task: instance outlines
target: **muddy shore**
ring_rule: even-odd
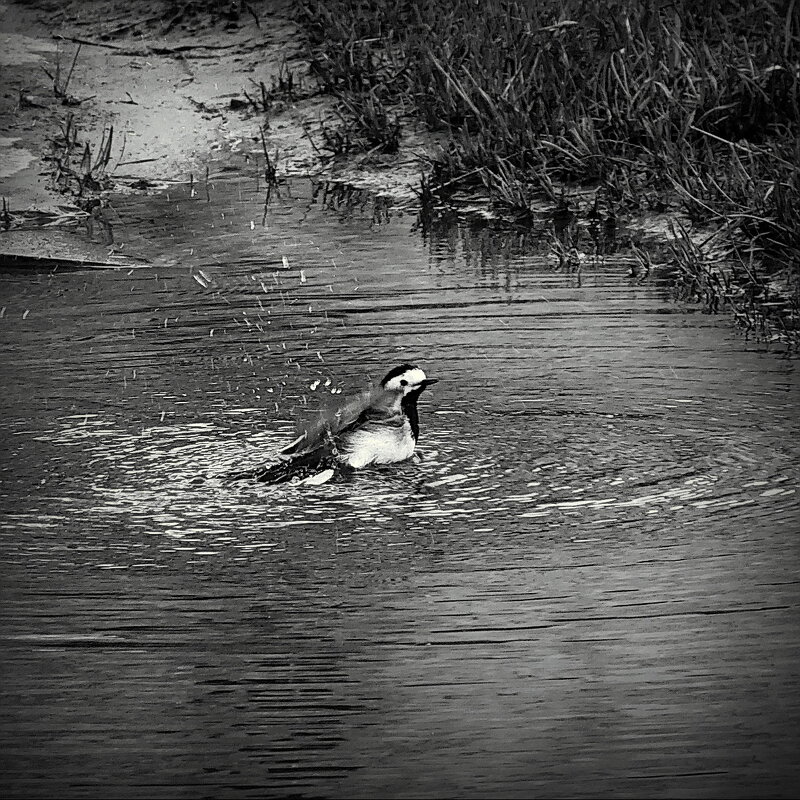
[[[293,19],[293,3],[280,0],[235,4],[231,14],[176,12],[174,5],[150,0],[130,3],[104,2],[58,4],[47,0],[12,2],[0,3],[3,81],[0,107],[0,194],[5,200],[0,251],[7,254],[66,255],[86,259],[103,259],[111,254],[79,235],[89,215],[102,216],[103,192],[152,192],[176,182],[189,182],[223,169],[264,172],[266,152],[278,176],[321,175],[401,198],[413,198],[412,186],[418,183],[424,149],[415,132],[406,132],[401,150],[391,156],[368,154],[341,164],[320,149],[320,129],[338,120],[334,98],[319,93],[308,75],[302,33]]]

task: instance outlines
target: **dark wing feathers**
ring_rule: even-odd
[[[319,471],[336,465],[336,450],[342,437],[355,428],[379,421],[385,425],[401,426],[404,421],[403,415],[387,405],[386,393],[380,386],[348,399],[336,406],[322,410],[318,418],[297,431],[297,437],[280,451],[278,462],[238,472],[228,476],[228,480],[247,479],[271,483],[281,483],[296,477],[306,477]]]
[[[335,438],[376,415],[386,415],[378,405],[383,396],[382,389],[372,389],[345,400],[343,404],[323,409],[315,420],[298,430],[298,437],[280,451],[282,459],[315,450],[331,438]]]
[[[402,426],[404,420],[402,414],[395,410],[371,406],[362,411],[358,418],[354,420],[348,425],[340,429],[336,435],[340,436],[351,430],[355,429],[373,422],[379,422],[383,425],[388,425],[397,427]]]
[[[323,444],[317,448],[282,460],[277,462],[234,473],[228,476],[226,480],[237,480],[244,479],[275,484],[285,482],[295,478],[304,478],[336,465],[333,447],[329,444]]]

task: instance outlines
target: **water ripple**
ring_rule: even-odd
[[[5,386],[0,402],[4,454],[0,466],[0,638],[3,644],[4,776],[11,796],[195,796],[198,790],[214,796],[500,796],[785,795],[798,784],[797,530],[800,523],[796,362],[742,340],[723,319],[676,306],[662,276],[632,282],[625,252],[585,262],[580,277],[557,269],[541,236],[435,225],[421,234],[412,220],[317,187],[292,186],[266,210],[255,182],[215,180],[202,197],[175,186],[168,197],[114,199],[126,248],[150,259],[142,270],[39,275],[0,271]],[[421,398],[420,460],[316,486],[227,483],[227,473],[273,458],[299,421],[334,393],[356,391],[401,361],[416,361],[441,382]]]

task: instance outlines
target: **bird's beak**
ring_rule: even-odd
[[[425,388],[439,382],[439,379],[426,379],[422,382],[422,386]]]

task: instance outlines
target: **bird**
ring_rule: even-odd
[[[373,465],[385,465],[406,461],[414,455],[419,434],[419,418],[417,402],[422,392],[439,380],[428,378],[420,367],[405,363],[390,370],[379,385],[345,400],[338,409],[325,411],[311,424],[302,429],[298,436],[279,451],[277,462],[232,474],[231,479],[247,478],[260,482],[277,484],[297,479],[304,483],[318,484],[326,482],[338,472],[346,473]]]

